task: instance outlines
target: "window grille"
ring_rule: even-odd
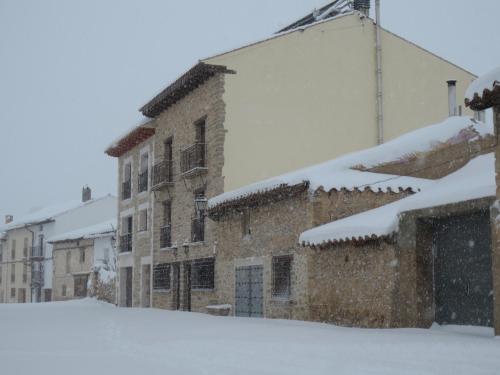
[[[193,261],[192,265],[191,276],[191,285],[193,289],[214,289],[214,270],[215,258],[207,258],[205,259],[200,259]]]
[[[274,297],[287,299],[290,297],[291,289],[291,274],[292,256],[280,256],[272,258],[272,296]]]
[[[170,264],[159,264],[154,267],[153,274],[153,289],[166,289],[166,290],[170,289]]]

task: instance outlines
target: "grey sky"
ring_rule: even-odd
[[[265,37],[317,7],[324,5],[329,0],[258,0],[248,1],[226,0],[134,0],[30,0],[0,0],[0,216],[9,213],[20,215],[35,207],[80,198],[81,187],[86,184],[92,187],[94,196],[110,193],[116,194],[116,161],[102,153],[109,142],[140,119],[137,109],[173,79],[200,59],[254,40]],[[498,28],[499,0],[419,0],[382,0],[382,14],[384,27],[479,75],[500,64],[500,35]]]

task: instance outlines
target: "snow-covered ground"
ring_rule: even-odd
[[[167,311],[152,309],[125,309],[88,299],[77,301],[36,304],[0,304],[0,373],[16,375],[33,374],[104,374],[108,375],[147,374],[274,374],[337,374],[454,374],[498,374],[500,367],[500,338],[494,338],[491,329],[470,327],[454,328],[373,330],[336,327],[332,325],[280,320],[216,317],[203,314]]]

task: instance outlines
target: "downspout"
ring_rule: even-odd
[[[375,0],[376,22],[375,26],[376,46],[376,88],[377,92],[376,96],[377,106],[377,116],[378,144],[382,144],[384,141],[384,125],[383,102],[383,87],[382,64],[382,53],[381,30],[380,4],[380,0]]]

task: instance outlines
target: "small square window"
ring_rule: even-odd
[[[85,249],[80,247],[79,252],[80,258],[79,256],[80,263],[85,263]]]
[[[170,289],[170,264],[159,264],[154,267],[153,274],[153,289],[158,290],[158,289],[162,290],[166,290]]]
[[[286,299],[290,299],[291,289],[291,276],[292,256],[280,256],[272,258],[272,296],[277,298]]]
[[[242,236],[244,237],[251,234],[250,221],[250,212],[247,208],[247,210],[244,210],[241,214],[241,218]]]

